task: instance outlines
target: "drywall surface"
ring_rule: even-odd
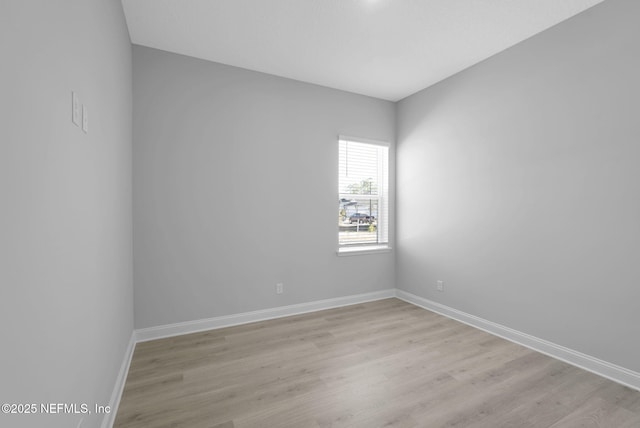
[[[132,67],[131,48],[120,1],[70,0],[65,2],[4,0],[0,4],[0,122],[0,331],[1,403],[37,404],[37,414],[0,414],[0,427],[76,427],[83,417],[83,428],[99,426],[103,417],[95,412],[93,405],[108,405],[133,327],[131,184],[132,100]],[[90,114],[88,134],[72,123],[71,92],[75,90]],[[48,414],[39,406],[53,404]],[[84,403],[93,414],[82,414]]]
[[[640,79],[640,28],[637,24],[640,3],[629,0],[610,0],[436,85],[401,101],[398,106],[397,172],[398,234],[397,270],[399,288],[443,304],[636,371],[640,371],[640,206]],[[436,291],[436,281],[444,280],[444,292]]]
[[[394,288],[395,262],[393,253],[343,257],[337,257],[337,227],[338,133],[391,142],[395,134],[395,105],[388,102],[134,45],[134,268],[136,328],[141,328],[195,320]],[[276,295],[276,283],[284,283],[284,293]]]

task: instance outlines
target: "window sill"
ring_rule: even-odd
[[[338,256],[349,256],[370,254],[385,253],[391,252],[392,248],[387,245],[378,245],[374,246],[367,246],[345,247],[340,248],[336,251]]]

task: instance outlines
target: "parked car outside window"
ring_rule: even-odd
[[[351,215],[349,219],[351,224],[356,223],[371,223],[374,219],[374,217],[363,213],[356,213],[352,215]]]

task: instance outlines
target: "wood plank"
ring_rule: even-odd
[[[144,428],[357,427],[480,427],[559,428],[583,426],[604,427],[640,427],[640,393],[595,375],[395,298],[141,343],[136,346],[114,427]]]

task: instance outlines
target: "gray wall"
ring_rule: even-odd
[[[0,4],[0,243],[0,309],[1,365],[0,403],[80,403],[108,405],[133,327],[131,199],[132,79],[131,47],[120,0],[25,1],[21,0],[3,0]],[[81,415],[0,415],[0,426],[23,427],[77,427]],[[71,90],[77,91],[91,114],[89,134],[85,134],[71,122]],[[101,415],[85,416],[83,427],[99,426]]]
[[[640,372],[640,167],[640,54],[639,1],[609,0],[486,61],[398,103],[398,238],[398,287],[403,290]],[[445,293],[435,292],[436,280],[445,280]]]
[[[134,236],[135,326],[139,328],[193,320],[393,288],[396,282],[394,253],[345,257],[337,257],[337,137],[338,133],[393,142],[395,134],[395,107],[392,103],[134,45]],[[275,283],[284,282],[285,294],[275,295]]]

